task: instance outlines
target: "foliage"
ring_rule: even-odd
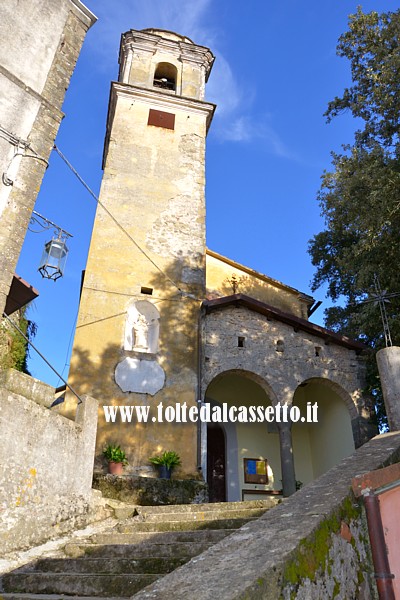
[[[340,37],[336,54],[347,59],[351,62],[352,86],[345,89],[342,98],[337,97],[329,103],[326,115],[329,120],[345,110],[350,110],[354,117],[360,117],[364,122],[364,129],[358,133],[357,140],[363,142],[376,142],[385,147],[394,147],[399,141],[399,124],[400,102],[399,88],[400,74],[399,35],[400,23],[400,11],[379,14],[375,11],[365,14],[359,6],[357,13],[349,16],[349,30]]]
[[[350,59],[353,85],[329,103],[326,115],[329,121],[346,109],[362,121],[363,128],[356,132],[354,146],[344,146],[342,154],[333,154],[333,170],[323,174],[319,200],[327,228],[311,240],[309,249],[313,264],[317,269],[311,285],[314,291],[322,284],[328,284],[328,295],[335,301],[345,299],[345,305],[329,308],[326,312],[326,325],[333,330],[361,340],[373,349],[367,365],[368,388],[378,406],[378,422],[385,424],[382,399],[374,356],[376,351],[385,345],[382,322],[379,307],[376,303],[368,301],[375,292],[374,275],[378,276],[381,287],[388,294],[400,293],[400,247],[399,242],[400,220],[400,54],[399,50],[400,10],[381,14],[374,12],[364,14],[359,7],[357,13],[349,17],[349,31],[340,36],[337,54]],[[400,344],[400,297],[394,296],[386,306],[393,344]]]
[[[126,453],[120,447],[120,445],[109,444],[103,451],[103,454],[108,462],[123,463],[125,466],[128,462],[126,458]]]
[[[155,456],[149,458],[149,462],[155,466],[164,466],[169,469],[175,468],[181,464],[181,460],[179,455],[174,451],[164,451],[161,455]]]
[[[1,325],[1,329],[0,333],[1,339],[0,343],[1,347],[0,352],[1,355],[0,362],[0,368],[12,368],[30,375],[27,364],[28,359],[30,355],[28,342],[23,337],[20,333],[16,330],[4,319]],[[32,321],[26,318],[26,306],[10,317],[30,341],[36,334],[37,328],[36,324]]]

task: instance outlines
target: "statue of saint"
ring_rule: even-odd
[[[146,318],[143,314],[139,313],[138,314],[137,318],[133,324],[133,332],[134,336],[132,349],[134,350],[143,351],[147,352],[149,348],[148,343],[149,324]]]
[[[128,307],[125,324],[124,341],[124,349],[128,351],[133,351],[145,353],[154,353],[158,352],[159,329],[159,314],[157,309],[154,305],[147,301],[138,301]]]

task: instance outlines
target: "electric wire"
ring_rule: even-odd
[[[100,200],[98,197],[86,183],[77,171],[55,144],[54,144],[53,148],[78,179],[85,188],[95,200],[98,204],[109,216],[117,226],[128,238],[135,246],[151,263],[174,287],[176,287],[183,296],[199,300],[199,299],[183,291],[178,284],[173,281],[155,262],[136,241]]]
[[[81,404],[83,402],[82,399],[75,391],[67,382],[50,363],[27,336],[23,332],[9,317],[6,313],[3,313],[3,317],[13,326],[26,341],[37,353],[45,362],[50,368],[59,378],[70,390],[74,394],[78,400],[78,404]]]
[[[62,377],[64,374],[65,368],[70,365],[68,362],[68,360],[72,343],[72,341],[78,317],[79,307],[78,309],[71,329],[68,346],[65,358],[65,362],[62,370],[61,373]],[[60,379],[59,379],[55,387],[57,388],[60,381]]]
[[[126,296],[127,297],[134,298],[145,299],[144,294],[133,294],[130,292],[122,292],[113,290],[109,290],[91,287],[89,286],[85,286],[85,289],[101,293],[109,294]],[[164,298],[151,295],[151,299],[154,300],[170,302],[181,302],[181,297],[180,299],[181,294],[174,294],[176,295],[168,298]]]
[[[0,138],[4,139],[14,146],[15,146],[14,154],[9,163],[6,169],[2,174],[2,183],[7,186],[12,186],[14,182],[7,174],[14,160],[17,156],[21,156],[21,158],[30,158],[44,162],[47,168],[49,164],[47,159],[41,156],[34,150],[29,142],[17,136],[2,126],[0,124]],[[27,154],[27,149],[33,154]],[[20,152],[20,148],[24,150],[24,152]]]

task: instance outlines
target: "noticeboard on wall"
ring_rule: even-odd
[[[268,479],[267,460],[263,459],[244,458],[244,483],[250,483],[264,485],[268,483]]]

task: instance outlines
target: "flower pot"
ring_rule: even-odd
[[[159,477],[161,478],[170,479],[171,477],[171,475],[172,469],[167,467],[164,465],[160,465],[159,468]]]
[[[114,462],[110,461],[108,464],[108,470],[110,474],[117,475],[121,475],[123,472],[123,463],[121,462]]]

